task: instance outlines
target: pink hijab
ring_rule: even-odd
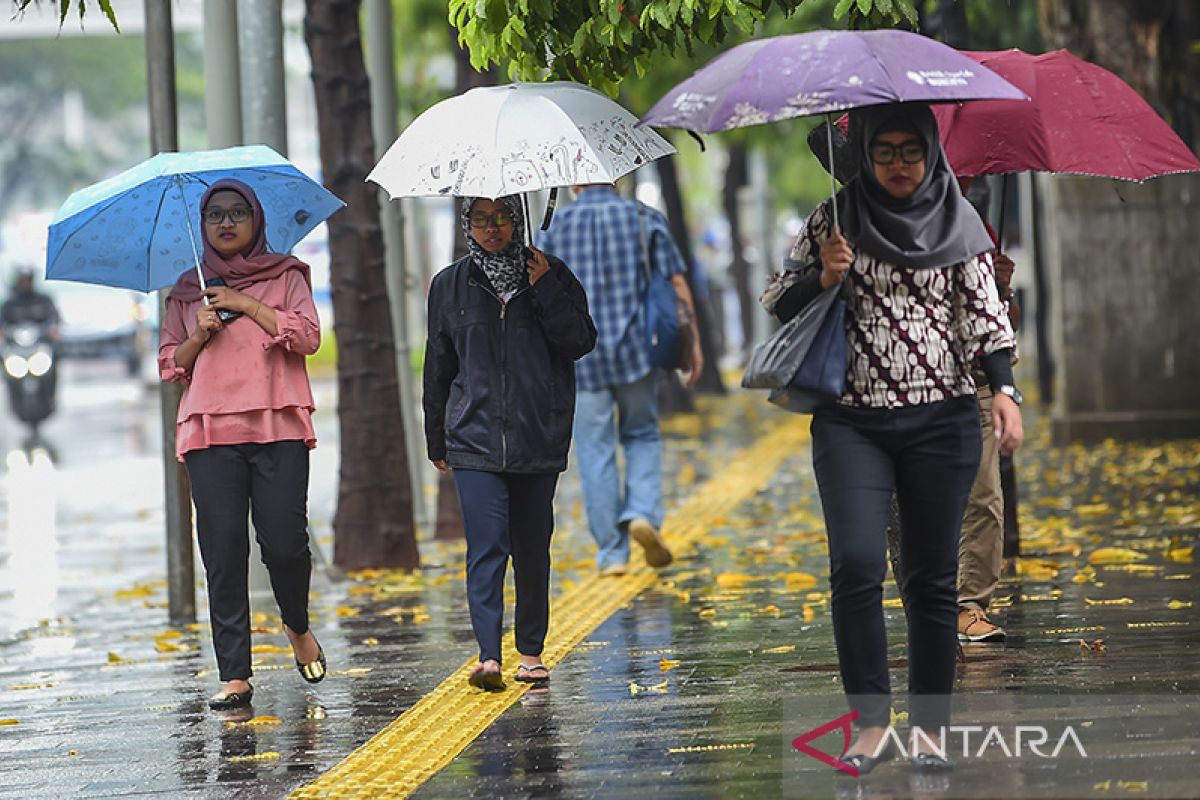
[[[246,183],[233,179],[222,179],[211,185],[205,193],[200,203],[201,216],[212,195],[219,191],[234,191],[243,197],[251,208],[253,233],[250,243],[238,254],[226,259],[213,248],[206,235],[202,235],[203,247],[203,265],[206,281],[215,275],[223,278],[228,286],[239,291],[256,282],[277,278],[291,269],[298,269],[311,289],[311,282],[308,266],[289,254],[268,253],[263,209],[255,193]],[[195,270],[187,270],[177,281],[169,296],[185,303],[195,302],[201,298],[199,279]]]

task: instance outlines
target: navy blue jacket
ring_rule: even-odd
[[[428,457],[432,460],[446,460],[451,467],[496,472],[540,473],[561,472],[566,468],[575,404],[574,362],[592,350],[597,336],[583,287],[561,260],[547,255],[551,270],[530,287],[527,283],[503,304],[482,271],[468,256],[439,273],[433,278],[428,301],[428,335],[425,355],[423,400]]]

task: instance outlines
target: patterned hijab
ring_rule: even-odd
[[[256,282],[276,278],[290,269],[298,269],[311,287],[308,266],[289,254],[269,253],[267,247],[264,213],[260,202],[251,187],[236,179],[222,179],[212,184],[204,194],[198,212],[202,215],[212,195],[220,191],[233,191],[240,195],[251,209],[251,219],[254,231],[251,240],[241,252],[226,259],[210,244],[202,221],[203,256],[202,261],[206,280],[218,276],[225,280],[227,285],[239,291]],[[202,296],[196,271],[188,269],[177,281],[169,296],[184,302],[194,302]]]
[[[964,197],[948,164],[939,140],[936,121],[928,105],[911,103],[874,106],[852,111],[850,129],[862,168],[842,191],[842,225],[847,238],[856,246],[878,259],[912,269],[943,267],[959,263],[992,249],[993,245],[978,214]],[[870,143],[877,134],[894,131],[911,132],[920,138],[925,148],[925,177],[912,195],[904,199],[896,199],[876,180],[869,152]]]
[[[477,242],[472,235],[469,219],[471,210],[479,198],[472,197],[462,198],[460,218],[465,235],[470,257],[484,272],[498,295],[503,296],[529,284],[524,247],[524,217],[520,198],[514,195],[497,198],[513,220],[512,239],[506,248],[496,253],[490,253]]]

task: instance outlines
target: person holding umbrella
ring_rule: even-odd
[[[206,573],[214,647],[223,688],[208,701],[215,711],[246,706],[252,701],[248,583],[248,517],[250,513],[299,673],[309,684],[321,681],[326,673],[326,656],[309,627],[308,598],[311,567],[306,512],[310,449],[316,442],[311,416],[314,406],[304,360],[319,346],[320,332],[307,265],[288,254],[268,252],[263,208],[251,186],[233,178],[213,182],[199,203],[203,234],[202,276],[190,269],[177,280],[167,300],[158,359],[162,379],[185,384],[176,424],[176,454],[187,465],[197,517],[197,536]]]
[[[468,677],[471,686],[491,692],[505,688],[500,666],[504,576],[511,556],[516,584],[515,643],[520,659],[514,680],[542,684],[550,678],[541,656],[549,618],[550,539],[553,529],[553,500],[559,473],[566,468],[575,402],[575,362],[593,349],[597,335],[583,287],[563,262],[523,243],[526,224],[519,196],[507,196],[497,199],[463,197],[461,219],[470,253],[434,277],[428,297],[428,332],[424,368],[425,433],[429,458],[442,473],[452,469],[462,508],[467,542],[467,591],[472,625],[479,647],[479,662]]]
[[[910,721],[932,741],[914,735],[913,763],[920,770],[950,769],[950,761],[933,750],[941,726],[947,725],[954,678],[957,626],[956,576],[959,532],[967,497],[979,467],[981,444],[972,363],[978,358],[994,394],[993,421],[1001,451],[1010,452],[1021,443],[1023,432],[1010,361],[1014,340],[989,262],[978,256],[993,247],[980,219],[961,194],[939,144],[936,123],[927,104],[909,103],[867,107],[851,112],[850,137],[863,167],[836,196],[842,231],[834,226],[830,200],[815,209],[792,257],[800,264],[773,308],[781,320],[791,319],[820,293],[848,282],[847,322],[848,358],[845,392],[837,403],[817,411],[812,422],[813,456],[829,538],[833,621],[843,684],[852,708],[858,712],[859,736],[843,758],[863,774],[893,755],[884,736],[889,719],[890,693],[881,589],[886,570],[885,532],[892,492],[897,494],[902,522],[903,591],[908,621]]]

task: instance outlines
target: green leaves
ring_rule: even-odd
[[[849,26],[854,29],[892,27],[906,20],[914,26],[918,23],[917,11],[911,0],[838,0],[833,13],[836,18],[848,17]]]
[[[470,50],[472,64],[478,69],[493,64],[507,67],[509,74],[521,80],[567,79],[581,80],[615,95],[626,76],[645,74],[651,67],[653,56],[693,51],[693,47],[725,47],[736,43],[729,36],[735,32],[750,36],[764,19],[767,9],[786,17],[808,0],[562,0],[448,0],[448,20],[459,32],[459,41]]]

